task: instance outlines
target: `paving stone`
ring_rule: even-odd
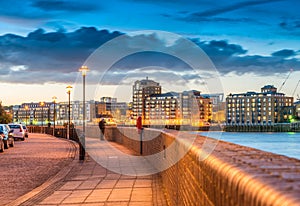
[[[133,187],[135,180],[136,179],[130,179],[132,180],[125,179],[127,180],[120,179],[117,183],[115,187],[118,188],[126,188],[130,187],[129,188]]]
[[[93,191],[86,200],[85,202],[103,202],[107,201],[108,198],[112,191],[112,189],[95,189],[97,190],[93,190]]]
[[[73,192],[71,191],[55,191],[52,195],[48,197],[44,200],[43,200],[41,204],[59,204],[67,197]]]
[[[101,188],[112,188],[116,185],[117,181],[118,180],[111,179],[107,180],[105,179],[103,180],[98,184],[96,188],[98,189]]]
[[[59,190],[73,190],[79,187],[79,185],[81,185],[83,181],[68,181],[70,182],[66,182]]]
[[[54,206],[54,205],[61,206],[75,206],[79,205],[90,206],[121,206],[154,205],[153,198],[157,198],[155,201],[155,205],[166,205],[164,204],[159,204],[166,201],[160,199],[163,198],[155,193],[161,193],[162,185],[158,183],[153,184],[153,181],[157,179],[157,177],[152,175],[140,176],[134,176],[122,175],[106,169],[99,165],[91,158],[87,154],[85,162],[81,162],[77,160],[73,160],[72,167],[63,179],[63,181],[60,186],[42,200],[33,205],[45,206],[49,205]],[[125,148],[117,144],[118,149],[121,150]],[[131,152],[130,150],[126,149],[127,154]],[[113,146],[116,143],[112,143]]]
[[[132,190],[132,188],[125,188],[123,189],[114,189],[110,195],[108,201],[129,201],[130,199],[131,194]]]
[[[134,187],[151,187],[152,184],[152,180],[146,179],[148,180],[142,179],[137,179],[135,182]]]
[[[82,183],[78,188],[79,189],[93,189],[97,186],[100,181],[100,180],[95,179],[93,180],[87,180],[83,182]]]
[[[0,186],[1,190],[0,195],[0,205],[5,205],[15,200],[21,196],[31,191],[39,186],[59,172],[63,168],[71,163],[76,151],[73,143],[44,134],[34,134],[30,133],[28,138],[24,141],[15,141],[15,147],[5,150],[5,153],[1,154],[0,163],[1,167],[0,176]],[[7,174],[14,174],[8,179],[6,174]]]

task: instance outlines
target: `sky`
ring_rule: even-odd
[[[132,83],[147,76],[161,84],[165,92],[178,90],[198,89],[204,93],[223,92],[226,96],[230,93],[240,93],[248,91],[259,91],[262,86],[269,84],[274,85],[288,96],[300,94],[300,87],[296,87],[300,77],[300,15],[299,10],[300,4],[299,0],[260,0],[230,1],[192,0],[188,1],[178,0],[120,0],[108,1],[50,0],[26,0],[13,2],[0,0],[0,100],[5,105],[13,105],[28,102],[51,101],[54,95],[61,101],[67,101],[66,86],[70,85],[74,87],[74,94],[79,93],[81,78],[78,69],[83,65],[89,65],[91,70],[86,77],[88,91],[87,98],[97,100],[102,96],[114,96],[125,101],[130,101]]]

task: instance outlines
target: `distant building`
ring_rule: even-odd
[[[109,97],[101,97],[100,100],[100,102],[105,103],[116,103],[117,102],[117,98]]]
[[[267,85],[261,88],[261,92],[251,92],[236,94],[229,94],[226,99],[226,125],[259,125],[272,124],[281,122],[285,122],[288,120],[289,116],[293,114],[293,97],[289,97],[285,96],[285,94],[277,92],[277,88],[272,85]]]
[[[160,94],[153,94],[145,98],[145,113],[144,124],[149,125],[163,125],[167,124],[174,125],[179,125],[180,123],[179,121],[181,117],[180,110],[180,105],[179,94],[174,92],[168,92],[170,93]]]
[[[141,116],[144,120],[145,116],[145,101],[148,96],[155,94],[161,94],[161,88],[160,84],[152,80],[149,80],[148,77],[146,79],[142,80],[135,81],[134,85],[133,86],[133,95],[132,112],[132,116],[133,120],[136,120],[138,116]]]
[[[211,99],[207,96],[201,96],[200,91],[193,90],[189,91],[185,91],[179,94],[180,98],[181,115],[182,125],[202,126],[206,126],[210,125],[212,118],[212,99]]]
[[[212,102],[210,98],[201,96],[199,91],[191,90],[193,91],[185,91],[181,93],[171,92],[166,93],[162,94],[154,94],[146,97],[145,104],[145,115],[144,124],[149,125],[184,125],[201,126],[205,126],[210,125],[211,120],[212,116]]]
[[[54,124],[54,102],[44,102],[42,105],[41,102],[35,103],[25,103],[18,105],[13,106],[13,122],[23,123],[29,125],[46,125],[49,123]],[[70,101],[70,116],[72,122],[78,125],[82,124],[83,116],[83,101]],[[56,114],[55,120],[56,125],[62,125],[68,122],[68,102],[61,102],[55,104],[55,111],[56,109],[55,116]],[[95,101],[86,101],[86,121],[91,122],[95,115]]]
[[[222,93],[214,93],[212,94],[201,94],[201,96],[209,98],[212,100],[212,118],[211,118],[212,123],[224,123],[226,120],[225,113],[226,104],[224,98],[224,94]]]
[[[128,109],[129,107],[127,103],[125,102],[119,102],[118,103],[117,98],[107,97],[102,97],[101,99],[100,97],[100,102],[96,102],[96,118],[106,118],[115,119],[112,121],[123,122],[127,119],[128,115]]]
[[[17,105],[13,106],[13,122],[19,123],[23,123],[29,125],[47,125],[53,118],[53,112],[51,112],[51,108],[52,102],[43,102],[43,104],[39,103],[35,103],[31,102],[33,103],[24,103],[20,105]]]
[[[295,109],[295,115],[298,120],[300,120],[300,99],[298,99],[298,101],[294,103]]]

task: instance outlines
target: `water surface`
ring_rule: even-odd
[[[270,152],[300,159],[300,133],[268,133],[236,132],[200,132],[201,135],[210,137],[233,143],[250,147]]]

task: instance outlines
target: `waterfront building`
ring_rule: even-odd
[[[133,87],[133,93],[132,112],[132,116],[133,120],[136,120],[138,116],[141,116],[144,120],[145,116],[145,101],[148,96],[155,94],[161,94],[161,87],[159,83],[152,80],[149,80],[147,76],[146,79],[135,81]]]
[[[272,85],[267,85],[261,88],[261,92],[250,92],[235,94],[229,94],[226,99],[226,125],[262,125],[278,123],[287,121],[288,117],[293,114],[293,97],[288,97],[283,93],[277,92],[277,88]]]
[[[202,126],[206,126],[210,125],[211,120],[212,116],[212,102],[210,98],[201,96],[199,91],[191,90],[193,91],[185,91],[181,93],[171,92],[166,93],[162,94],[154,94],[147,97],[145,101],[145,115],[144,124],[149,125],[181,125]]]
[[[53,124],[54,116],[54,102],[46,102],[40,103],[42,102],[35,103],[24,103],[20,105],[15,105],[12,110],[13,114],[13,122],[26,124],[29,125],[42,125],[46,126],[48,123]],[[56,125],[65,125],[68,121],[68,102],[61,102],[55,104]],[[83,111],[82,109],[83,105],[82,101],[70,101],[70,113],[71,121],[76,124],[82,124],[83,115]],[[86,104],[86,121],[91,122],[95,115],[95,101],[87,101]]]
[[[215,93],[211,94],[201,94],[201,96],[208,98],[210,98],[212,103],[212,114],[211,121],[212,123],[216,123],[218,124],[223,123],[226,121],[225,114],[225,109],[226,105],[224,99],[224,93]]]
[[[99,102],[96,102],[96,118],[107,118],[111,119],[111,118],[115,119],[112,121],[123,122],[127,119],[129,105],[125,102],[119,102],[118,103],[117,98],[107,97],[101,97]]]
[[[47,125],[53,118],[53,108],[51,112],[51,110],[53,102],[41,102],[35,103],[31,102],[33,103],[24,103],[20,105],[14,105],[13,108],[13,122],[18,123],[23,123],[29,125]]]
[[[212,118],[212,99],[208,96],[202,96],[199,91],[193,90],[189,90],[191,91],[185,91],[181,93],[180,92],[179,98],[180,96],[181,118],[181,124],[183,125],[200,126],[209,126],[211,122]]]
[[[294,102],[295,110],[295,116],[298,121],[300,120],[300,99],[297,100],[299,101]]]
[[[147,97],[146,96],[145,103],[145,113],[144,124],[147,125],[179,125],[181,116],[180,113],[179,98],[179,94],[174,92],[167,92],[169,93],[159,94],[154,94]]]

